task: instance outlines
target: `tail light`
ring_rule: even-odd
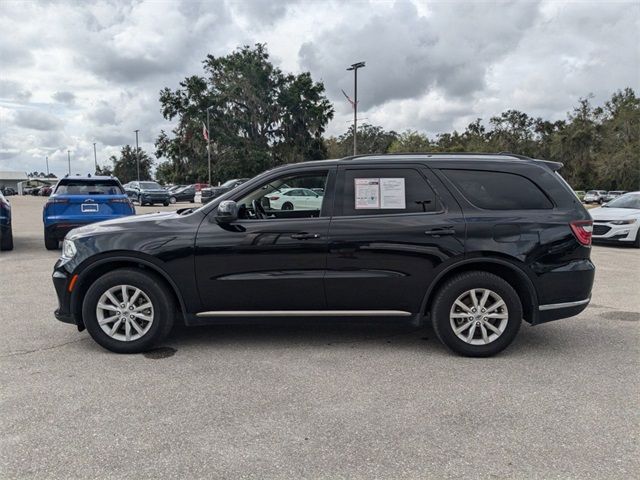
[[[592,241],[593,221],[591,220],[582,220],[570,222],[570,226],[572,231],[574,235],[581,245],[590,246]]]
[[[65,198],[50,198],[47,202],[47,204],[62,204],[69,203],[69,200]]]
[[[281,197],[278,196],[272,196],[267,198],[269,198],[269,200],[276,201]]]
[[[107,202],[112,203],[130,203],[130,200],[127,198],[117,198],[115,199],[111,199]]]

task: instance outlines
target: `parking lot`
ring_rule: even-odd
[[[591,306],[579,316],[536,327],[524,325],[512,346],[497,358],[472,359],[453,356],[436,339],[431,329],[385,323],[321,323],[177,328],[164,343],[165,348],[151,354],[124,356],[103,351],[87,334],[55,320],[56,299],[50,277],[58,253],[44,250],[41,216],[43,197],[11,197],[15,251],[0,253],[1,420],[0,477],[5,478],[517,478],[632,478],[640,472],[640,250],[595,246],[592,257],[598,268]],[[139,213],[177,209],[191,204],[178,204],[171,207],[136,207]]]

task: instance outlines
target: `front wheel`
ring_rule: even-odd
[[[94,340],[106,349],[118,353],[139,353],[147,350],[164,339],[171,329],[173,324],[175,307],[172,294],[157,277],[134,269],[118,269],[103,275],[90,286],[83,301],[83,320],[88,331]]]
[[[292,203],[290,202],[286,202],[282,205],[281,209],[284,210],[294,210],[294,207]]]
[[[174,204],[178,201],[177,200],[176,197],[173,196],[169,198],[169,203]]]
[[[508,282],[494,274],[480,271],[460,273],[447,281],[437,293],[432,306],[431,313],[433,320],[434,331],[442,343],[458,354],[474,357],[486,357],[499,353],[511,343],[519,330],[522,319],[522,306],[518,295]]]

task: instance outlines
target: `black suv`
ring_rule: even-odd
[[[595,269],[590,259],[592,219],[557,171],[562,164],[507,154],[410,154],[361,156],[283,166],[264,173],[202,207],[109,221],[73,230],[64,241],[63,254],[54,267],[53,279],[59,300],[56,318],[87,330],[100,345],[115,352],[138,353],[163,340],[177,317],[188,325],[279,317],[388,317],[420,323],[428,319],[441,341],[454,351],[469,356],[489,356],[502,350],[513,341],[523,319],[533,325],[578,314],[589,304]],[[319,198],[298,197],[293,209],[278,208],[281,191],[293,188],[322,190]]]
[[[209,187],[201,189],[201,203],[205,204],[239,186],[249,180],[247,177],[242,179],[235,179],[229,180],[217,187]]]

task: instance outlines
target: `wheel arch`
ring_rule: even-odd
[[[462,260],[450,266],[438,274],[429,287],[422,302],[421,311],[424,315],[429,314],[434,297],[437,292],[447,280],[457,274],[470,271],[484,271],[495,274],[508,282],[516,291],[521,301],[523,310],[523,317],[528,323],[535,324],[537,317],[538,298],[534,284],[521,267],[510,261],[501,258],[489,257],[482,257]]]
[[[109,272],[123,268],[133,268],[151,273],[165,283],[165,284],[173,294],[176,302],[183,316],[183,321],[187,316],[187,311],[185,303],[181,293],[176,284],[164,270],[152,261],[142,258],[123,255],[104,257],[92,263],[83,269],[81,273],[71,296],[71,312],[76,320],[80,330],[84,329],[84,323],[82,319],[82,304],[87,291],[97,278]]]

